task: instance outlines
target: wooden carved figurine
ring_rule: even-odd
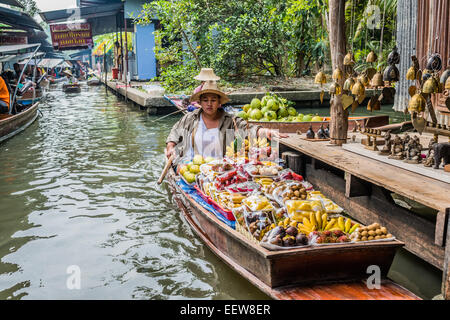
[[[329,124],[328,124],[324,131],[326,138],[330,138],[330,133]]]
[[[420,163],[422,159],[421,157],[422,145],[420,144],[420,140],[416,135],[414,138],[410,139],[406,149],[406,158],[405,162],[412,163]]]
[[[325,133],[325,131],[323,127],[323,124],[321,124],[321,126],[317,132],[317,138],[320,139],[327,139],[327,137]]]
[[[437,141],[436,137],[433,137],[430,141],[428,147],[428,151],[427,156],[424,162],[424,166],[429,167],[435,166],[434,165],[434,152],[433,145],[437,143]]]
[[[315,134],[312,128],[312,127],[311,123],[308,132],[307,130],[306,137],[309,139],[313,139],[315,138]]]
[[[385,134],[384,137],[385,143],[382,149],[379,153],[381,155],[388,155],[391,153],[392,139],[390,132],[392,131],[388,130]]]
[[[439,167],[442,160],[444,166],[450,163],[450,143],[436,143],[433,145],[434,157],[434,169],[439,169]]]
[[[411,139],[411,137],[407,134],[406,133],[403,139],[403,146],[404,158],[407,157],[406,151],[407,147],[407,146],[409,143]]]
[[[403,151],[404,151],[402,138],[397,135],[393,140],[392,142],[391,151],[391,155],[387,158],[399,160],[403,160],[404,159],[404,155]]]

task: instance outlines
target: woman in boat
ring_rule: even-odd
[[[246,135],[248,129],[250,137],[266,137],[269,139],[272,137],[288,137],[278,133],[278,131],[268,129],[257,126],[250,125],[243,119],[232,115],[224,111],[220,106],[229,101],[228,97],[218,89],[216,83],[211,81],[205,83],[202,90],[192,95],[191,101],[199,101],[201,107],[187,114],[174,125],[166,141],[166,157],[168,158],[172,155],[178,155],[177,159],[174,163],[176,166],[181,158],[191,159],[198,154],[204,157],[221,158],[226,154],[226,146],[227,130],[232,129],[239,130],[239,135],[243,137]]]
[[[70,70],[64,70],[63,72],[66,76],[66,78],[64,80],[64,84],[76,84],[78,82],[76,78],[74,77],[73,76]]]

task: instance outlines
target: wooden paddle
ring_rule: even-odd
[[[171,166],[174,159],[174,155],[171,155],[166,163],[166,164],[162,172],[160,177],[157,182],[159,184],[161,184],[165,177],[170,167]]]

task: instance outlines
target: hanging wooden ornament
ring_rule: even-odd
[[[333,80],[337,81],[341,81],[339,80],[343,79],[343,73],[341,69],[340,68],[336,68],[334,71],[332,76]]]
[[[342,103],[343,107],[344,111],[345,110],[350,106],[351,106],[354,101],[355,101],[353,97],[345,94],[343,94],[341,98]]]
[[[354,83],[355,85],[355,79],[354,81],[353,77],[349,77],[351,78],[348,78],[345,82],[343,86],[343,90],[347,91],[351,91],[353,87]]]
[[[343,64],[345,65],[343,66],[354,66],[355,64],[354,58],[352,53],[349,52],[344,58]]]
[[[412,97],[417,93],[417,88],[414,86],[410,86],[408,90],[408,92],[411,98]]]
[[[378,58],[374,51],[371,51],[368,55],[366,59],[367,64],[368,63],[372,63],[376,62]]]
[[[408,70],[406,75],[406,79],[409,80],[416,80],[416,75],[417,71],[414,66],[411,66]]]

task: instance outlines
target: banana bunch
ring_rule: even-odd
[[[263,186],[269,186],[273,183],[273,179],[269,178],[258,178],[254,180],[256,182]]]
[[[301,224],[298,224],[297,228],[303,233],[308,234],[314,231],[328,231],[340,230],[346,233],[350,234],[356,230],[359,226],[359,224],[353,224],[352,226],[352,221],[348,218],[344,221],[343,217],[336,218],[332,218],[328,221],[328,215],[325,213],[321,215],[320,211],[318,211],[309,213],[309,217],[303,217]]]
[[[330,222],[328,220],[328,216],[325,212],[323,215],[320,211],[316,211],[314,212],[310,212],[309,214],[309,218],[304,216],[302,220],[302,223],[298,225],[298,229],[303,233],[308,234],[311,232],[316,231],[320,231],[329,230],[325,228],[331,228]]]
[[[344,217],[340,216],[337,220],[334,227],[336,230],[340,230],[346,233],[350,234],[354,232],[360,225],[357,223],[356,223],[352,225],[352,221],[348,218],[344,220]]]
[[[260,148],[269,146],[269,143],[267,139],[265,138],[261,138],[257,137],[259,138],[253,138],[251,145],[251,146],[255,147],[259,147]]]

